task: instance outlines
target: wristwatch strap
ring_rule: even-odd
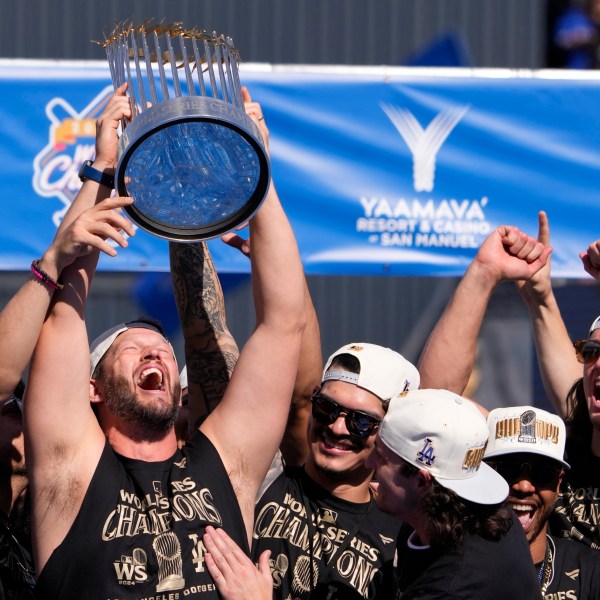
[[[88,160],[83,162],[79,171],[79,179],[83,182],[88,179],[90,179],[104,186],[114,189],[114,177],[111,175],[95,169],[92,165],[94,161]]]

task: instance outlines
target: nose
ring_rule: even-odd
[[[153,346],[149,346],[144,349],[143,355],[144,359],[149,358],[158,358],[160,355],[159,349]]]
[[[329,425],[329,429],[335,434],[339,436],[346,435],[350,435],[345,422],[346,413],[342,412],[334,422]]]
[[[515,481],[511,483],[511,489],[524,495],[532,494],[536,489],[532,482],[526,477],[521,476]]]

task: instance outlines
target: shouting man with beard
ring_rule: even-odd
[[[398,393],[419,387],[419,374],[415,367],[395,351],[374,344],[354,343],[338,349],[326,363],[320,387],[314,392],[308,426],[308,457],[303,467],[287,467],[266,489],[257,503],[253,550],[255,561],[266,550],[271,550],[271,566],[276,598],[283,600],[291,598],[346,600],[364,598],[391,597],[395,540],[401,524],[398,520],[377,510],[371,488],[372,471],[363,463],[372,451],[376,433],[391,398]]]
[[[216,585],[207,570],[202,536],[207,527],[222,528],[248,554],[252,529],[255,497],[281,439],[287,418],[305,320],[303,272],[295,240],[272,184],[258,213],[251,219],[253,284],[257,306],[257,324],[240,357],[220,405],[210,414],[182,449],[178,448],[174,424],[180,397],[179,373],[173,349],[155,324],[142,321],[127,322],[108,331],[92,343],[90,360],[84,316],[85,302],[100,250],[113,257],[116,253],[107,238],[124,249],[128,244],[124,234],[134,235],[132,224],[115,210],[132,203],[133,198],[108,198],[110,186],[87,179],[56,234],[70,233],[74,243],[58,257],[49,250],[35,265],[34,275],[53,298],[32,361],[25,404],[26,441],[33,502],[33,544],[39,577],[37,591],[40,598],[132,599],[218,598]],[[99,119],[94,168],[109,175],[114,172],[117,143],[116,130],[121,119],[132,118],[125,85],[118,89]],[[247,98],[246,110],[266,140],[268,134],[259,105]]]

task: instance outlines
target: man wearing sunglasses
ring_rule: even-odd
[[[253,550],[255,560],[265,550],[271,550],[271,564],[276,598],[341,599],[391,597],[392,563],[399,522],[376,508],[370,488],[372,471],[363,463],[373,449],[374,439],[391,398],[400,392],[419,387],[419,375],[415,367],[394,350],[372,344],[354,343],[340,348],[327,360],[320,385],[314,392],[308,426],[308,457],[304,467],[285,469],[267,488],[257,503]]]
[[[600,549],[600,456],[600,316],[591,325],[587,339],[577,341],[574,345],[576,357],[583,368],[583,376],[575,381],[566,397],[566,403],[568,436],[566,444],[567,452],[572,469],[566,473],[550,524],[551,530],[558,535],[580,541],[596,550]]]
[[[580,600],[588,600],[600,597],[600,554],[576,542],[550,535],[548,521],[552,513],[564,473],[571,468],[563,459],[566,435],[564,422],[557,416],[537,408],[526,406],[493,409],[488,416],[489,440],[484,460],[507,481],[510,487],[508,502],[518,517],[528,541],[532,559],[537,571],[543,598],[576,598]]]

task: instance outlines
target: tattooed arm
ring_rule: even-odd
[[[204,242],[180,244],[171,242],[169,246],[172,278],[177,306],[185,342],[185,355],[188,374],[188,394],[189,410],[188,425],[190,433],[197,428],[199,419],[210,413],[220,401],[229,382],[230,377],[239,355],[239,350],[233,337],[227,328],[224,301],[221,285],[210,254]]]

